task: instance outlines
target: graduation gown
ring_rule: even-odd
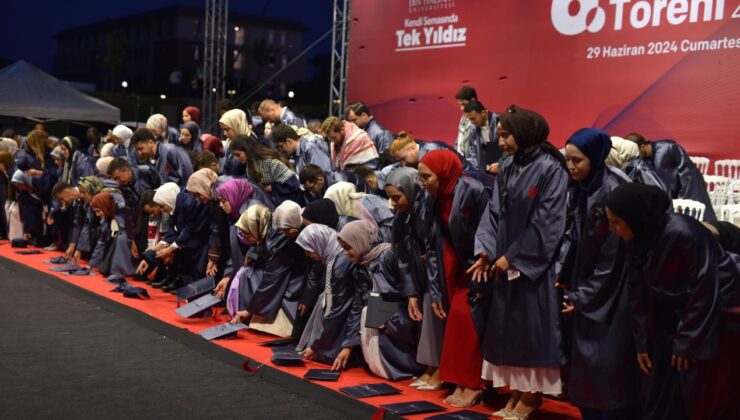
[[[398,303],[398,310],[385,324],[385,328],[378,331],[378,344],[383,364],[391,380],[400,380],[421,374],[424,370],[424,366],[417,363],[416,359],[419,331],[417,324],[410,319],[407,308],[407,302],[402,291],[402,280],[399,268],[399,261],[390,247],[376,259],[368,264],[366,269],[372,280],[374,291],[379,293],[384,301]]]
[[[131,276],[135,274],[137,267],[136,262],[131,253],[131,240],[128,236],[126,230],[126,222],[124,214],[119,207],[119,210],[112,220],[102,220],[100,226],[100,234],[97,242],[89,261],[90,266],[98,268],[104,275],[115,274],[120,274],[124,276]],[[108,261],[106,261],[106,256],[111,253]],[[116,223],[114,232],[113,219]]]
[[[331,161],[328,154],[317,144],[301,138],[299,147],[296,150],[295,154],[291,157],[290,162],[294,166],[296,174],[300,174],[301,170],[308,164],[313,164],[318,166],[327,174],[331,172]]]
[[[624,257],[625,253],[624,244],[618,237],[609,231],[605,210],[606,197],[613,189],[630,180],[620,171],[604,166],[586,185],[580,184],[576,187],[576,205],[574,211],[574,235],[568,235],[576,241],[562,247],[573,254],[572,262],[565,266],[559,281],[567,286],[568,301],[575,307],[572,318],[572,338],[569,383],[568,389],[571,402],[578,407],[608,411],[637,406],[640,401],[641,374],[635,361],[636,350],[633,337]]]
[[[74,151],[71,161],[68,162],[69,166],[67,177],[68,178],[63,180],[71,185],[75,186],[82,177],[91,176],[97,175],[97,170],[95,167],[95,159],[80,151]]]
[[[161,183],[173,182],[178,184],[181,188],[185,187],[189,178],[193,171],[192,164],[190,159],[187,153],[184,149],[173,144],[168,144],[158,143],[157,150],[155,167],[160,177]]]
[[[209,231],[210,225],[206,206],[196,200],[187,192],[181,192],[177,195],[175,208],[171,216],[169,229],[162,240],[170,244],[176,243],[180,249],[175,251],[175,264],[184,285],[185,285],[204,277],[207,260]]]
[[[131,144],[127,147],[122,144],[117,144],[113,147],[112,152],[113,156],[125,159],[132,166],[141,164],[141,163],[137,154],[135,147]]]
[[[379,241],[384,242],[391,242],[392,238],[393,214],[390,210],[388,201],[376,195],[368,194],[360,199],[361,204],[365,207],[372,216],[379,229]]]
[[[475,262],[474,253],[475,234],[482,215],[490,198],[490,190],[479,182],[463,175],[458,181],[453,192],[450,215],[445,215],[437,198],[429,196],[425,204],[424,221],[429,230],[426,248],[430,301],[435,302],[442,302],[448,315],[439,361],[440,379],[468,388],[477,389],[480,384],[480,376],[482,360],[480,345],[483,338],[483,327],[487,311],[484,300],[474,298],[478,287],[470,282],[470,277],[465,274],[465,270]],[[436,316],[431,313],[427,313],[424,318]]]
[[[351,347],[358,344],[359,340],[355,341],[351,330],[354,325],[350,318],[350,313],[353,307],[355,292],[355,272],[359,267],[341,252],[336,258],[330,276],[331,305],[329,309],[325,309],[326,299],[323,293],[328,293],[328,290],[324,289],[315,304],[312,313],[300,342],[298,350],[310,348],[316,353],[315,359],[323,363],[332,364],[334,360],[342,349],[347,346]],[[322,285],[326,279],[321,278]]]
[[[364,129],[375,145],[379,154],[382,154],[389,149],[394,139],[393,133],[388,130],[380,124],[379,124],[375,118],[372,118],[365,127]]]
[[[497,179],[499,191],[490,202],[476,234],[475,256],[484,251],[492,263],[503,255],[520,274],[519,278],[509,281],[504,277],[488,281],[492,286],[490,309],[484,343],[484,353],[486,361],[499,366],[532,367],[559,367],[564,361],[561,345],[559,296],[555,288],[555,263],[565,230],[567,189],[569,176],[561,164],[551,155],[537,149],[530,155],[514,159]]]
[[[705,204],[704,221],[713,221],[717,220],[701,173],[691,160],[687,152],[673,140],[662,140],[651,143],[653,150],[651,161],[658,174],[668,188],[672,199],[691,199]]]
[[[251,246],[247,254],[250,259],[250,265],[240,272],[239,287],[239,310],[244,310],[268,323],[274,321],[281,308],[292,324],[296,320],[297,307],[305,277],[304,252],[293,239],[288,237],[278,230],[269,227],[265,239],[261,244]]]
[[[628,244],[628,260],[630,268],[630,300],[636,315],[635,331],[638,352],[649,352],[653,365],[648,382],[648,394],[644,410],[644,418],[712,418],[717,414],[711,411],[712,392],[707,390],[722,382],[721,377],[729,375],[735,379],[737,373],[712,362],[722,344],[720,333],[720,318],[722,310],[735,303],[737,284],[740,279],[740,262],[724,250],[705,227],[693,218],[668,212],[658,221],[659,233],[642,253],[634,244]],[[669,365],[673,354],[691,359],[688,371],[678,372]],[[728,390],[713,390],[721,396]]]
[[[305,127],[305,121],[288,108],[284,107],[280,117],[280,123],[291,125],[299,127]]]
[[[502,155],[501,151],[498,145],[498,136],[497,129],[498,115],[488,111],[488,138],[484,138],[483,129],[471,124],[466,134],[464,142],[466,144],[465,151],[466,149],[465,157],[470,163],[472,167],[483,173],[487,173],[487,166],[498,161]]]
[[[656,172],[651,162],[637,158],[632,160],[625,166],[624,171],[627,176],[635,183],[639,183],[647,185],[652,185],[660,188],[667,193],[671,194],[667,186]]]

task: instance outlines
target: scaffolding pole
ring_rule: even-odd
[[[342,116],[346,104],[346,97],[348,61],[349,31],[349,0],[334,0],[331,64],[330,82],[329,113],[330,116]]]
[[[204,50],[203,59],[203,84],[202,107],[202,127],[212,133],[217,126],[218,116],[217,103],[225,94],[226,57],[227,53],[228,23],[228,0],[205,0]]]

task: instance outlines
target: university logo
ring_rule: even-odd
[[[455,0],[408,0],[409,9],[409,13],[427,12],[434,11],[438,11],[447,9],[454,8],[455,4]]]

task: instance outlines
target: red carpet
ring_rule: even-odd
[[[92,292],[142,312],[152,317],[195,334],[220,322],[225,322],[229,319],[223,316],[218,321],[210,318],[204,319],[183,319],[175,313],[177,304],[175,296],[150,287],[142,282],[129,282],[135,286],[146,288],[151,298],[147,300],[125,298],[122,294],[112,292],[115,286],[105,282],[102,275],[76,277],[49,271],[50,265],[43,262],[62,253],[44,251],[37,255],[21,255],[14,253],[19,249],[11,248],[8,242],[2,242],[0,246],[0,256],[25,265]],[[412,381],[389,382],[374,376],[364,369],[354,368],[343,372],[338,382],[314,382],[318,386],[323,386],[338,392],[339,388],[361,384],[385,382],[403,390],[400,395],[377,397],[364,399],[363,402],[375,406],[386,404],[422,400],[426,400],[444,406],[441,401],[448,391],[419,391],[407,385]],[[239,332],[236,339],[217,340],[212,343],[252,359],[252,368],[264,365],[302,378],[306,370],[314,368],[326,368],[326,366],[310,361],[299,367],[287,367],[274,365],[270,362],[271,348],[259,345],[268,341],[276,340],[276,337],[245,330]],[[541,409],[534,418],[541,419],[580,419],[579,411],[568,403],[550,399],[545,399]],[[477,405],[474,410],[490,414],[504,405],[507,399],[506,395],[498,395],[494,401],[487,401],[493,406]],[[411,419],[422,419],[433,414],[424,414],[407,417]],[[459,409],[450,408],[447,412],[451,412]]]

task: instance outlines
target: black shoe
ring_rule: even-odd
[[[172,293],[176,293],[177,289],[178,289],[183,286],[181,281],[174,281],[162,287],[162,291]]]
[[[170,279],[165,278],[165,279],[162,280],[158,282],[155,282],[151,283],[151,286],[155,288],[162,288],[169,285],[171,283]]]

